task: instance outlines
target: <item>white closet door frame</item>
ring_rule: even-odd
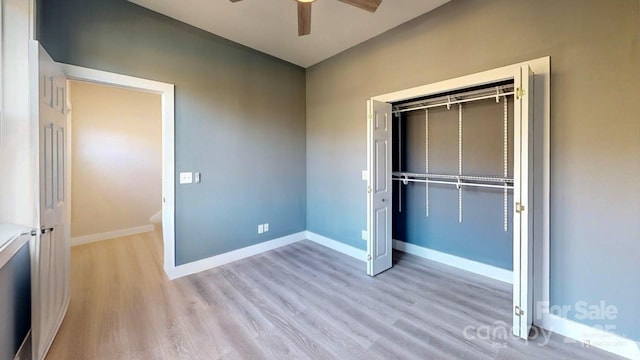
[[[488,84],[504,80],[515,80],[521,73],[523,67],[530,68],[536,75],[535,94],[530,94],[535,106],[532,134],[536,147],[528,155],[528,161],[533,165],[522,175],[527,176],[527,181],[535,190],[536,199],[530,199],[530,204],[525,204],[531,214],[529,226],[531,237],[529,241],[533,241],[532,253],[523,254],[528,258],[514,259],[514,270],[516,265],[532,262],[533,276],[522,280],[519,271],[514,271],[514,278],[518,272],[518,279],[514,279],[514,294],[520,294],[523,287],[531,290],[526,292],[526,299],[517,299],[528,305],[527,309],[532,312],[526,316],[531,319],[533,324],[539,325],[548,311],[548,306],[535,306],[534,304],[549,305],[549,190],[550,148],[549,138],[550,132],[550,57],[545,57],[487,71],[377,96],[371,97],[373,101],[391,103],[434,94]],[[520,334],[520,322],[514,308],[512,312],[514,319],[518,318],[518,330],[514,327],[513,331]],[[371,158],[372,148],[368,142],[367,159]],[[368,215],[372,211],[371,202],[367,202]],[[366,169],[369,173],[367,187],[371,186],[370,181],[370,169]],[[369,237],[373,230],[367,223]]]
[[[533,74],[529,66],[521,66],[514,76],[514,86],[516,94],[514,100],[514,186],[513,199],[514,203],[513,212],[513,303],[514,311],[512,332],[516,336],[527,340],[533,321],[533,240],[533,207],[535,206],[533,196],[533,143],[534,139],[533,126],[532,98],[533,92]]]

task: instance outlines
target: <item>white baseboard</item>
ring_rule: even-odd
[[[149,222],[152,224],[158,224],[162,223],[162,218],[163,214],[162,210],[159,210],[159,211],[150,217]]]
[[[541,321],[536,323],[538,326],[582,343],[586,346],[590,346],[633,360],[640,360],[640,343],[613,333],[609,332],[549,313],[542,315]]]
[[[26,360],[30,359],[32,341],[31,336],[31,330],[29,330],[22,343],[15,355],[14,359],[12,360]]]
[[[331,249],[347,255],[362,261],[366,261],[366,251],[354,247],[332,239],[323,236],[306,230],[306,239]]]
[[[207,270],[229,263],[266,252],[274,249],[300,241],[305,239],[306,233],[303,231],[257,244],[204,259],[177,266],[172,269],[166,269],[167,275],[171,280]]]
[[[405,252],[447,265],[471,272],[504,282],[512,284],[513,280],[513,273],[507,270],[444,253],[400,241],[394,240],[393,245],[394,249]],[[362,261],[366,261],[366,251],[354,247],[307,230],[306,235],[307,239],[321,245],[352,257]]]
[[[117,230],[108,232],[99,233],[88,235],[75,237],[71,238],[71,246],[76,246],[95,242],[117,238],[122,237],[134,235],[142,233],[154,231],[154,225],[151,224],[142,226],[124,229]]]
[[[493,266],[434,250],[397,240],[393,240],[393,245],[394,249],[401,251],[427,259],[450,266],[477,274],[507,283],[513,284],[513,272]]]

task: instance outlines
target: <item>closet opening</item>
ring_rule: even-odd
[[[449,265],[512,284],[513,288],[513,333],[519,337],[527,339],[533,322],[533,238],[534,188],[533,73],[526,63],[502,68],[372,98],[368,103],[367,238],[367,274],[374,276],[392,267],[394,249],[416,254]]]
[[[435,95],[392,104],[392,132],[397,135],[393,138],[392,175],[392,236],[393,240],[416,245],[489,265],[506,271],[496,271],[499,280],[512,282],[504,276],[513,271],[513,192],[514,188],[513,155],[514,86],[511,80],[477,88]]]

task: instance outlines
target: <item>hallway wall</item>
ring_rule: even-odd
[[[162,208],[162,127],[161,96],[157,94],[84,82],[71,81],[70,92],[72,107],[72,138],[71,235],[75,237],[119,230],[148,225],[150,217]]]

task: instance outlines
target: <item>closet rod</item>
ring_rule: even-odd
[[[460,104],[473,101],[490,99],[494,99],[498,96],[499,97],[503,97],[513,95],[516,93],[512,91],[513,92],[501,93],[499,95],[493,94],[469,99],[455,100],[451,101],[447,101],[430,105],[419,106],[415,107],[405,108],[393,111],[394,114],[406,112],[410,111],[426,109],[444,106],[449,106],[456,104]]]
[[[409,107],[426,105],[430,103],[439,103],[445,101],[471,99],[490,95],[495,98],[498,104],[501,96],[506,93],[515,91],[515,87],[512,83],[507,85],[490,86],[479,90],[461,91],[447,95],[433,96],[429,98],[424,98],[412,101],[403,102],[398,104],[394,104],[394,108],[396,109],[404,107]]]
[[[508,189],[512,190],[515,187],[512,185],[498,185],[488,184],[474,183],[462,182],[444,181],[424,179],[411,179],[398,177],[394,177],[392,180],[396,181],[407,182],[425,183],[434,184],[441,184],[459,186],[484,187],[485,188]]]
[[[515,179],[511,178],[506,178],[486,176],[462,175],[435,174],[411,173],[407,172],[393,172],[392,175],[401,178],[419,178],[453,180],[458,180],[487,182],[508,183],[513,183]]]

